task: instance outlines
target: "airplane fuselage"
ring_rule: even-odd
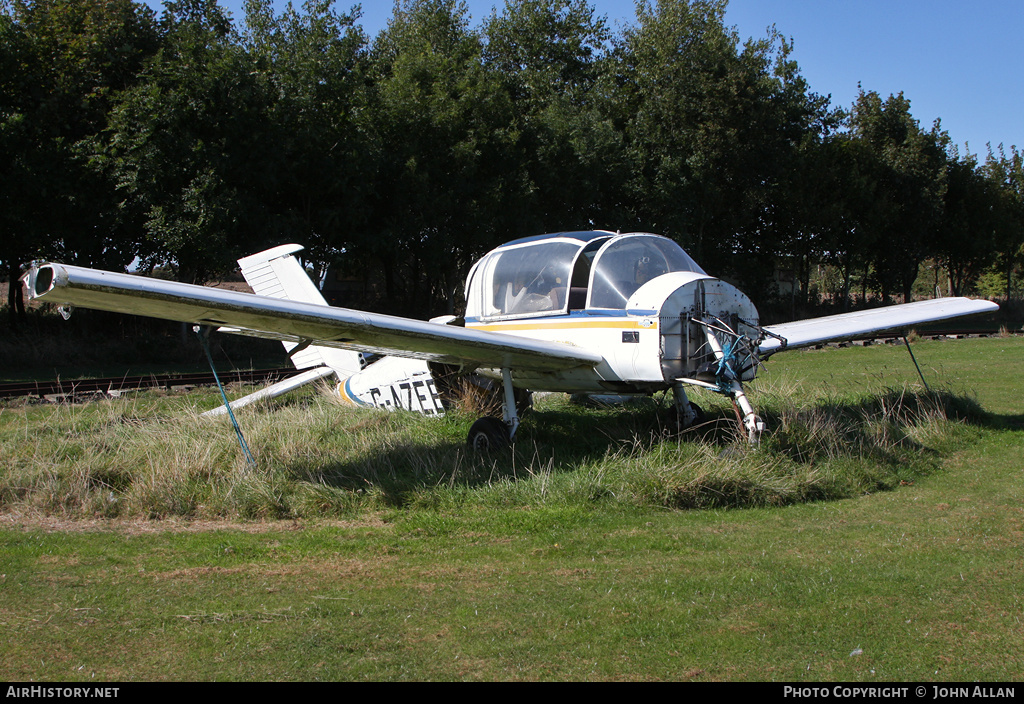
[[[707,275],[675,242],[656,235],[631,233],[623,235],[606,232],[559,233],[510,243],[488,253],[471,271],[467,285],[467,328],[567,344],[601,352],[604,361],[593,367],[547,372],[512,370],[512,378],[517,385],[537,390],[601,393],[645,393],[667,388],[710,356],[705,335],[689,321],[710,315],[728,320],[732,326],[756,327],[759,315],[750,300],[732,285]],[[483,370],[479,372],[496,377],[501,370]]]
[[[706,275],[675,242],[659,236],[591,231],[529,238],[504,245],[487,254],[472,268],[466,285],[466,329],[568,345],[601,353],[601,363],[556,370],[510,369],[514,386],[537,391],[581,393],[649,393],[671,387],[680,377],[694,374],[700,362],[713,358],[704,333],[689,321],[709,315],[729,320],[732,327],[757,325],[757,311],[747,297],[730,284]],[[426,362],[387,358],[342,381],[338,394],[353,404],[432,412],[441,401]],[[476,367],[474,373],[500,381],[502,368]]]

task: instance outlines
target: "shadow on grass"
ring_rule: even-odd
[[[964,438],[952,430],[957,426],[997,427],[1004,421],[985,412],[972,398],[943,391],[927,393],[892,388],[884,393],[856,398],[828,398],[798,407],[787,399],[767,400],[761,409],[767,429],[758,448],[749,447],[732,407],[712,409],[701,425],[680,432],[670,403],[653,401],[598,409],[583,408],[564,403],[532,411],[524,420],[513,448],[487,454],[476,454],[450,435],[387,435],[380,447],[313,467],[305,462],[293,462],[285,468],[292,479],[316,484],[325,496],[373,494],[384,505],[396,507],[423,502],[426,495],[438,490],[462,491],[573,474],[583,468],[641,461],[652,475],[664,469],[695,472],[706,485],[686,489],[693,496],[732,496],[714,505],[737,506],[779,502],[757,496],[757,490],[736,490],[735,467],[744,463],[777,468],[785,475],[822,474],[821,466],[855,466],[856,481],[829,479],[801,491],[802,500],[828,499],[848,495],[852,486],[863,486],[864,492],[887,488],[936,470],[943,455]],[[657,499],[675,507],[710,505],[707,499],[680,498]],[[467,428],[473,419],[456,415],[439,422]],[[394,422],[398,427],[432,421],[420,419]],[[682,466],[700,461],[707,465],[696,471]],[[732,468],[728,480],[715,466]],[[663,481],[690,484],[672,477]]]
[[[1001,429],[1020,431],[1024,430],[1024,414],[1019,414],[1015,415],[993,415],[995,422],[994,427]]]
[[[455,435],[426,434],[416,437],[389,435],[383,438],[382,447],[339,459],[314,469],[306,462],[293,463],[286,469],[294,479],[316,482],[332,488],[363,493],[373,492],[388,506],[405,506],[421,491],[437,487],[471,489],[506,482],[517,482],[538,476],[573,472],[581,466],[598,461],[624,447],[649,446],[670,437],[667,420],[671,414],[652,403],[594,410],[569,405],[533,410],[523,416],[517,440],[511,447],[485,453],[475,452],[465,444],[464,435],[476,417],[457,413],[441,420],[421,419],[408,416],[396,421],[398,414],[385,416],[399,428],[434,422],[451,424]]]

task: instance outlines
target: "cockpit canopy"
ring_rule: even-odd
[[[705,274],[675,241],[657,235],[637,233],[619,235],[600,231],[555,234],[515,241],[493,250],[472,268],[467,284],[467,318],[500,319],[551,315],[585,309],[625,310],[628,299],[641,285],[665,273],[682,271]]]

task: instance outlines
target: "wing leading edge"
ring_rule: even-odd
[[[604,359],[601,355],[565,344],[540,341],[511,335],[485,332],[403,318],[136,276],[67,265],[49,263],[33,267],[25,276],[31,298],[55,303],[220,327],[236,328],[235,332],[330,347],[429,360],[474,367],[553,371],[596,366]]]
[[[995,312],[1000,308],[997,304],[984,300],[976,300],[960,297],[949,297],[929,300],[791,322],[764,327],[766,331],[779,337],[770,337],[761,342],[759,349],[763,356],[786,349],[805,347],[826,342],[853,339],[865,335],[909,328],[913,326],[972,315]]]

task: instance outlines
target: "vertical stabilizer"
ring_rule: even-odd
[[[310,303],[328,306],[326,301],[293,254],[304,249],[301,245],[288,243],[238,260],[244,278],[255,294],[299,302]],[[364,367],[360,353],[319,346],[308,346],[292,355],[292,351],[297,347],[296,343],[283,342],[296,368],[307,369],[322,366],[330,367],[341,378],[354,374]]]

